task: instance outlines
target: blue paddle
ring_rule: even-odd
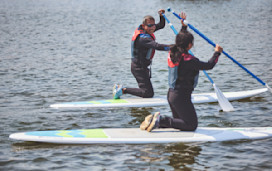
[[[219,88],[218,89],[214,82],[211,78],[207,73],[205,70],[203,70],[204,74],[205,74],[212,84],[218,99],[219,104],[223,111],[233,111],[234,109],[230,102],[228,100],[223,94]],[[162,14],[165,19],[175,34],[176,36],[178,33],[177,31],[172,24],[165,15],[164,13]],[[189,49],[189,53],[193,55],[193,54]]]
[[[187,22],[189,21],[187,21],[182,18],[169,7],[167,10],[168,12],[172,12],[177,18],[184,21],[184,23],[185,23],[194,31],[198,34],[210,44],[214,47],[216,46],[216,44],[208,38],[202,33],[193,26],[192,25]],[[264,82],[259,78],[251,72],[241,64],[232,57],[227,53],[223,50],[222,54],[223,53],[225,55],[240,67],[246,71],[248,73],[254,78],[258,81],[263,85],[267,87],[270,91],[272,94],[272,90],[267,83]]]

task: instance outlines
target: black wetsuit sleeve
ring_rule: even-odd
[[[140,37],[139,40],[139,45],[142,47],[148,48],[152,48],[157,50],[168,51],[170,46],[169,45],[161,44],[160,44],[156,42],[152,39],[150,37],[148,38],[144,38]]]
[[[193,60],[188,61],[188,63],[187,67],[189,67],[195,70],[209,70],[213,68],[216,64],[221,53],[217,52],[214,52],[213,56],[210,58],[208,62],[203,62],[196,58],[192,59]]]
[[[156,27],[155,31],[162,29],[165,27],[165,18],[162,16],[160,16],[160,22],[155,25]]]

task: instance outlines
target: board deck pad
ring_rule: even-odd
[[[262,139],[272,137],[272,127],[233,127],[228,128],[206,127],[200,127],[195,131],[182,131],[175,129],[168,128],[166,129],[155,129],[151,132],[143,131],[138,128],[108,128],[69,130],[40,131],[16,133],[10,135],[9,138],[16,140],[26,141],[43,142],[47,143],[68,144],[137,144],[160,143],[166,143],[189,142],[204,142],[223,141],[238,140],[247,139],[251,140],[258,139]]]
[[[166,97],[155,97],[153,98],[138,98],[116,99],[100,100],[94,101],[87,101],[69,102],[59,103],[50,105],[50,107],[55,108],[104,108],[125,107],[151,107],[168,105],[168,103]],[[238,100],[254,96],[256,95],[267,91],[267,88],[263,88],[261,89],[249,90],[245,91],[233,92],[227,92],[223,93],[224,95],[229,101]],[[217,93],[202,93],[198,94],[192,94],[192,102],[196,104],[199,103],[204,103],[217,102],[218,100],[216,94]]]

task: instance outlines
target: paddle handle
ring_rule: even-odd
[[[192,25],[188,23],[189,22],[185,20],[182,18],[170,8],[167,9],[168,12],[172,12],[177,18],[184,21],[184,22],[186,21],[187,25],[198,34],[210,44],[214,47],[217,45],[207,37],[193,26]],[[246,71],[248,73],[254,78],[258,81],[263,85],[265,86],[272,92],[271,88],[264,82],[254,74],[246,68],[236,60],[223,50],[222,54],[223,53],[225,55],[240,67]]]

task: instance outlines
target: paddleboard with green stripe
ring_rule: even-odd
[[[272,127],[231,127],[227,128],[207,127],[199,127],[196,131],[192,132],[186,131],[182,131],[174,129],[155,129],[151,132],[143,131],[138,128],[122,128],[90,129],[68,130],[40,131],[29,132],[15,133],[10,135],[9,138],[16,140],[26,141],[43,142],[47,143],[68,144],[136,144],[159,143],[167,143],[190,142],[225,141],[247,139],[251,140],[268,138],[272,137]]]
[[[151,107],[168,105],[168,103],[166,97],[157,97],[153,98],[138,98],[110,99],[106,100],[88,101],[71,102],[59,103],[50,105],[50,107],[55,108],[105,108],[126,107]],[[226,98],[230,101],[234,100],[238,100],[254,96],[256,95],[267,91],[267,88],[262,88],[262,89],[234,92],[227,92],[223,93]],[[192,102],[196,104],[199,103],[205,103],[216,102],[218,101],[217,96],[215,93],[202,93],[198,94],[192,94]]]

